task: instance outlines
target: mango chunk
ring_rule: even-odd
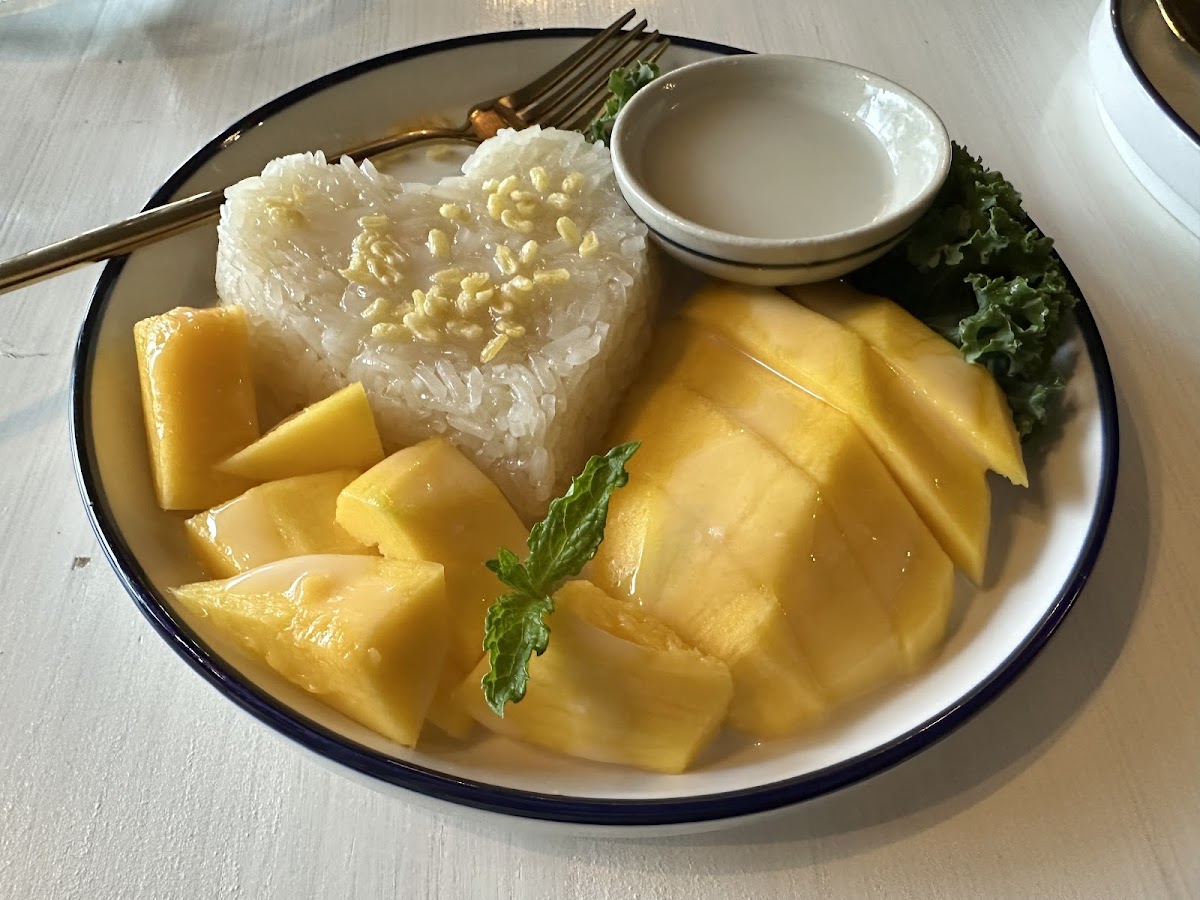
[[[853,331],[874,348],[920,394],[950,433],[955,435],[966,451],[976,456],[980,462],[1021,487],[1029,484],[1020,441],[1007,399],[990,372],[982,365],[967,362],[957,348],[890,299],[863,294],[845,283],[831,282],[786,288],[785,293],[811,309],[834,320]]]
[[[314,554],[372,554],[372,550],[349,535],[335,520],[336,500],[341,491],[361,473],[353,469],[342,469],[324,473],[277,480],[252,488],[239,497],[188,519],[185,525],[192,549],[207,572],[215,578],[226,578],[281,559]]]
[[[788,735],[823,718],[829,704],[796,640],[786,616],[776,597],[753,579],[706,530],[680,510],[659,487],[645,479],[633,479],[611,497],[604,541],[590,567],[590,579],[608,594],[635,603],[700,651],[722,660],[729,668],[735,691],[727,714],[731,727],[760,739]]]
[[[943,437],[942,425],[881,356],[850,330],[772,290],[715,283],[703,288],[684,305],[683,316],[723,337],[783,377],[845,412],[853,419],[953,561],[976,583],[982,583],[990,518],[990,495],[983,466]]]
[[[703,394],[740,424],[757,432],[815,481],[837,525],[847,540],[852,565],[860,569],[889,614],[911,672],[924,664],[943,640],[953,600],[953,564],[851,419],[840,411],[776,375],[726,341],[689,322],[675,321],[663,326],[655,337],[652,370],[644,377],[677,383]]]
[[[415,745],[437,684],[447,648],[448,631],[442,566],[431,562],[386,560],[373,556],[315,555],[278,561],[230,579],[192,584],[170,591],[177,602],[232,638],[293,683],[321,698],[329,706],[389,739],[406,746]]]
[[[675,773],[684,771],[721,726],[734,689],[728,668],[721,661],[692,649],[672,631],[632,605],[618,601],[585,580],[566,583],[555,595],[556,609],[547,620],[553,636],[545,653],[531,660],[528,690],[521,702],[507,704],[503,719],[485,705],[479,682],[489,667],[485,657],[464,681],[459,693],[460,703],[487,729],[563,753],[590,760],[630,765],[656,772]]]
[[[469,737],[475,726],[475,721],[455,696],[461,685],[463,674],[462,668],[448,658],[442,669],[434,696],[427,713],[427,723],[433,725],[449,736],[460,740]]]
[[[857,565],[818,485],[757,433],[747,429],[698,394],[678,384],[643,382],[630,399],[612,442],[639,439],[643,444],[628,466],[632,478],[648,479],[661,487],[673,503],[707,531],[751,576],[777,598],[804,655],[827,696],[841,700],[859,695],[890,680],[905,668],[897,638],[885,609]]]
[[[456,681],[478,664],[482,650],[485,612],[505,588],[483,564],[503,546],[519,553],[526,543],[527,530],[496,485],[447,440],[432,438],[393,454],[347,486],[337,500],[336,521],[362,543],[378,547],[385,557],[397,559],[428,559],[445,566],[446,594],[451,624],[451,648],[447,663],[455,669],[448,675]],[[450,713],[438,717],[450,721]]]
[[[180,308],[140,321],[133,327],[149,452],[158,503],[164,510],[203,510],[243,493],[253,482],[215,469],[215,465],[259,436],[246,323],[242,307],[218,307],[203,309]]]
[[[383,447],[364,388],[356,382],[309,406],[278,424],[256,441],[217,465],[222,472],[259,482],[319,473],[341,468],[364,470],[384,459]]]

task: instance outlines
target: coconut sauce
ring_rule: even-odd
[[[664,115],[646,142],[644,174],[647,189],[666,207],[697,224],[728,233],[766,239],[793,239],[833,234],[871,223],[890,205],[895,172],[882,144],[866,127],[853,118],[803,104],[794,97],[768,94],[756,97],[715,96],[676,105]]]

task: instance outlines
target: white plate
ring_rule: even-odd
[[[693,831],[796,803],[880,772],[941,738],[996,696],[1035,655],[1066,614],[1096,559],[1110,513],[1116,476],[1117,426],[1113,386],[1099,335],[1086,306],[1078,308],[1077,361],[1068,391],[1069,413],[1049,452],[1030,455],[1031,489],[1021,491],[996,481],[989,589],[979,592],[962,583],[948,646],[931,667],[918,677],[877,694],[811,735],[754,745],[723,738],[687,775],[663,776],[565,759],[494,738],[463,746],[434,743],[415,751],[397,747],[348,721],[212,636],[202,623],[186,619],[165,597],[164,588],[199,578],[177,515],[161,513],[153,502],[131,331],[135,321],[177,305],[212,304],[216,229],[203,228],[165,241],[105,267],[80,334],[73,373],[72,430],[80,486],[99,539],[132,597],[158,634],[207,681],[258,720],[348,774],[359,773],[377,787],[515,816],[618,830],[629,825]],[[521,84],[569,53],[590,32],[575,29],[490,35],[443,42],[379,57],[314,81],[248,115],[197,153],[152,197],[151,206],[254,174],[273,156],[301,149],[353,145],[408,117],[457,109]],[[736,50],[678,38],[666,61],[670,68]]]
[[[1089,37],[1089,66],[1103,125],[1123,160],[1152,196],[1191,232],[1200,236],[1200,56],[1175,38],[1162,18],[1154,0],[1103,0],[1093,19]]]

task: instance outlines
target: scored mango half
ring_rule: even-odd
[[[840,700],[859,695],[891,679],[904,669],[899,645],[885,609],[849,553],[848,545],[815,481],[794,466],[773,446],[694,391],[669,382],[642,381],[632,396],[617,430],[619,440],[641,439],[641,447],[629,464],[630,478],[657,484],[677,508],[711,536],[718,552],[725,553],[778,600],[800,647],[827,696]]]
[[[684,640],[727,664],[733,679],[734,694],[729,709],[729,724],[739,731],[762,739],[789,735],[824,718],[829,708],[828,698],[800,647],[780,601],[728,555],[712,534],[684,512],[654,483],[634,477],[611,497],[604,539],[590,567],[590,578],[607,593],[636,605],[668,626]],[[859,659],[846,657],[845,664],[856,669]]]
[[[703,287],[684,304],[682,316],[722,337],[781,376],[845,412],[853,419],[953,561],[977,584],[983,581],[990,517],[990,495],[983,464],[962,452],[957,443],[943,440],[941,423],[906,383],[875,350],[852,331],[773,290],[715,283]]]
[[[731,417],[778,448],[793,465],[813,479],[853,558],[847,563],[862,572],[889,615],[911,671],[923,665],[942,642],[950,614],[953,591],[953,564],[852,420],[844,413],[787,381],[729,343],[693,323],[677,320],[665,324],[656,336],[653,360],[643,379],[678,384],[702,394]]]

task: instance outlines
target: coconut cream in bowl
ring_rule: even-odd
[[[665,251],[692,267],[721,278],[759,285],[797,284],[834,278],[875,260],[899,240],[930,205],[948,173],[952,149],[945,127],[931,108],[908,90],[873,73],[830,60],[783,55],[745,55],[700,62],[664,74],[634,96],[619,116],[610,142],[616,177],[625,198]]]

